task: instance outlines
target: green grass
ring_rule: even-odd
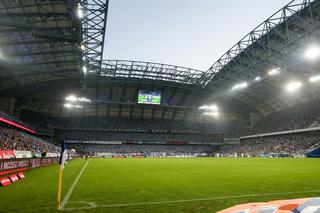
[[[74,210],[73,212],[208,212],[215,212],[239,203],[294,198],[319,196],[320,192],[300,192],[298,191],[320,190],[320,159],[256,159],[200,158],[174,159],[165,158],[161,159],[91,159],[73,192],[70,200],[66,208],[75,208],[87,206],[76,202],[83,201],[98,204],[97,208],[87,210],[83,209]],[[56,212],[56,198],[58,165],[42,168],[27,171],[25,180],[0,189],[0,212]],[[165,201],[230,196],[279,193],[298,192],[290,194],[261,195],[254,197],[239,197],[178,203],[171,203],[117,207],[101,207],[101,205]],[[86,160],[80,159],[68,163],[64,171],[63,186],[63,196],[64,196],[84,165]]]

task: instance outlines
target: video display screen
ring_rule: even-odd
[[[149,104],[160,105],[161,101],[161,92],[159,91],[151,91],[139,90],[138,95],[138,103],[141,104]]]

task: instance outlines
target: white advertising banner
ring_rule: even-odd
[[[15,151],[17,150],[14,151],[16,158],[32,158],[32,153],[29,151]]]

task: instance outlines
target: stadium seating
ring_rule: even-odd
[[[264,118],[251,128],[246,128],[242,127],[238,124],[231,125],[227,126],[223,126],[223,130],[227,137],[236,137],[266,133],[284,131],[300,129],[311,127],[315,127],[319,126],[318,121],[320,117],[320,112],[319,108],[320,100],[315,100],[307,103],[303,103],[272,113]]]
[[[55,128],[55,138],[76,141],[115,141],[136,143],[149,142],[179,142],[186,143],[181,147],[183,151],[178,151],[176,147],[163,145],[165,150],[159,150],[160,146],[155,146],[157,152],[163,152],[167,153],[174,152],[178,153],[182,152],[186,153],[190,152],[189,147],[186,146],[187,143],[221,143],[222,140],[206,133],[215,132],[225,132],[229,136],[239,136],[298,129],[307,128],[312,125],[316,125],[316,121],[320,114],[318,107],[319,101],[316,100],[311,103],[297,105],[282,111],[276,112],[263,119],[250,129],[246,129],[240,128],[239,124],[224,122],[219,122],[208,124],[198,124],[190,122],[174,122],[163,120],[155,122],[151,120],[115,118],[91,117],[71,117],[61,118],[45,116],[38,114],[31,113],[25,114],[27,119],[32,120],[32,123],[38,123],[47,127]],[[319,143],[319,138],[316,134],[303,133],[299,133],[301,134],[273,136],[255,139],[245,139],[241,140],[241,144],[235,145],[228,145],[222,146],[220,153],[226,156],[242,155],[255,156],[265,156],[270,155],[277,156],[281,155],[298,156],[305,156],[307,151]],[[144,146],[108,145],[104,151],[114,153],[118,150],[118,153],[142,153],[142,148],[148,149],[143,153],[150,153],[148,144]],[[87,152],[83,148],[79,149],[84,153],[93,153],[98,151],[95,146],[91,147],[87,145]],[[203,151],[211,154],[214,149],[210,148]],[[196,149],[193,145],[190,149]],[[75,146],[78,150],[79,146]]]
[[[256,134],[268,132],[276,132],[281,131],[298,129],[307,128],[315,122],[318,117],[320,117],[319,101],[312,101],[314,102],[305,103],[274,113],[267,117],[257,124],[254,128],[250,130],[247,134]]]
[[[33,136],[21,131],[15,130],[17,129],[6,127],[8,126],[1,125],[0,128],[0,150],[10,150],[27,151],[31,151],[33,154],[38,153],[59,153],[60,148],[51,143],[47,142],[44,140],[40,138]]]
[[[125,156],[129,157],[130,156],[157,157],[180,156],[197,157],[212,156],[212,154],[218,150],[218,146],[202,145],[140,145],[127,145],[129,144],[121,145],[107,145],[85,144],[73,144],[68,146],[70,148],[74,148],[78,150],[81,155],[95,155],[108,157]]]
[[[319,106],[320,102],[318,99],[311,102],[299,104],[271,114],[264,118],[251,128],[245,128],[240,126],[239,123],[221,121],[209,123],[199,123],[175,121],[176,122],[161,120],[154,122],[152,120],[136,119],[93,117],[71,117],[61,118],[46,116],[36,113],[22,113],[22,119],[36,125],[44,127],[75,128],[88,128],[113,129],[111,130],[120,129],[137,129],[150,130],[165,131],[169,130],[175,132],[203,133],[224,132],[227,137],[236,137],[263,133],[274,132],[298,129],[307,128],[311,126],[317,126],[317,121],[320,116],[320,111],[317,106]]]
[[[240,144],[234,145],[225,145],[221,147],[220,153],[224,156],[259,156],[266,157],[275,156],[280,157],[278,156],[289,157],[287,156],[296,157],[301,157],[306,155],[308,151],[314,148],[315,145],[319,145],[320,139],[320,135],[317,133],[303,133],[282,135],[266,137],[247,139],[241,140]]]
[[[82,117],[56,117],[44,115],[37,113],[26,112],[22,114],[22,119],[30,122],[36,124],[40,124],[44,127],[67,128],[84,128],[117,129],[145,129],[168,130],[180,132],[183,131],[193,132],[194,133],[206,131],[206,125],[197,123],[190,122],[176,121],[175,122],[163,120],[158,120],[155,123],[153,120],[137,119],[116,118],[106,117],[96,117],[92,116]]]
[[[217,143],[222,142],[215,137],[209,134],[201,134],[183,133],[185,134],[179,133],[148,133],[142,132],[138,133],[132,132],[118,132],[96,131],[70,131],[66,130],[62,131],[56,131],[56,136],[60,138],[64,138],[67,140],[90,141],[119,141],[128,142],[126,141],[135,142],[180,142],[209,143]]]

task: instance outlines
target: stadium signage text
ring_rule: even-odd
[[[16,159],[17,158],[31,158],[32,157],[32,153],[29,151],[14,151]]]
[[[6,159],[15,158],[15,154],[13,150],[0,150],[0,159]]]
[[[10,159],[0,160],[0,176],[13,173],[18,172],[32,168],[34,168],[42,166],[46,166],[57,163],[58,162],[58,158],[38,158],[36,159]]]
[[[18,168],[27,167],[28,165],[28,160],[23,160],[21,161],[15,161],[1,162],[0,165],[0,171],[3,170],[13,169]]]

